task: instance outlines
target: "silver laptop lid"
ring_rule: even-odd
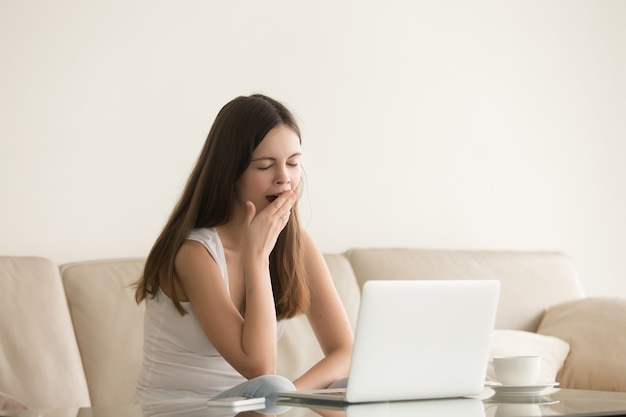
[[[347,402],[380,401],[454,397],[480,394],[483,389],[500,288],[500,281],[490,280],[410,280],[402,281],[386,280],[382,281],[368,281],[363,286],[361,303],[355,336],[355,342],[346,396]]]

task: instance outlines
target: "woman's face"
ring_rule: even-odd
[[[238,181],[237,185],[239,201],[243,203],[250,201],[255,205],[257,213],[265,208],[281,193],[298,187],[301,176],[301,168],[300,164],[301,154],[300,138],[288,125],[281,124],[270,130],[253,152],[251,162]]]

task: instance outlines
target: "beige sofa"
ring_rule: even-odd
[[[0,257],[0,391],[33,408],[72,407],[132,403],[134,386],[142,355],[142,328],[143,306],[135,305],[131,285],[141,272],[143,259],[122,259],[79,262],[58,266],[46,259],[34,257]],[[496,279],[501,281],[502,287],[496,325],[499,340],[494,342],[492,353],[539,353],[547,359],[547,366],[563,387],[626,391],[625,375],[626,329],[626,309],[624,300],[615,298],[585,298],[574,268],[568,257],[559,253],[537,252],[463,251],[379,248],[375,249],[353,249],[341,254],[325,254],[327,263],[353,325],[356,321],[360,298],[359,288],[365,281],[375,279]],[[279,373],[289,377],[296,376],[322,356],[306,320],[299,317],[287,322],[279,347]]]

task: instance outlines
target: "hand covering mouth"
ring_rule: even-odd
[[[271,195],[267,195],[266,198],[270,203],[277,199],[280,195],[286,192],[290,191],[292,190],[289,189],[282,191],[278,193]]]

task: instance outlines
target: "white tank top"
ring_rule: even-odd
[[[180,302],[182,306],[188,314],[181,316],[168,296],[160,290],[157,297],[146,299],[146,310],[144,320],[144,354],[136,389],[136,403],[146,403],[187,397],[210,398],[244,381],[244,377],[235,370],[217,351],[209,341],[201,327],[189,302]],[[208,229],[193,229],[188,239],[201,242],[216,261],[228,290],[228,274],[224,249],[217,232],[214,228]],[[278,338],[282,332],[282,323],[278,322]]]

